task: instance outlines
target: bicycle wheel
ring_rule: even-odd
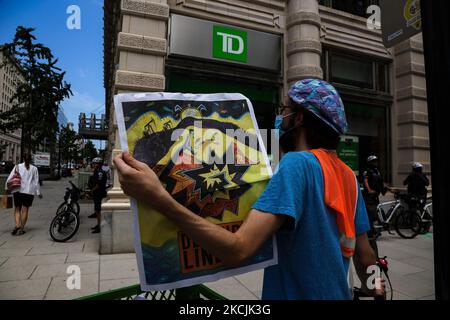
[[[74,212],[78,215],[79,215],[80,211],[80,204],[79,206],[78,202],[73,202],[72,201],[71,206]]]
[[[397,233],[403,238],[407,239],[411,239],[415,237],[419,234],[422,229],[422,220],[420,216],[417,212],[409,210],[404,210],[397,215],[395,222],[395,228]]]
[[[57,215],[67,210],[67,202],[63,202],[63,204],[62,202],[58,208],[57,207],[56,215]]]
[[[80,222],[78,215],[74,211],[70,210],[67,210],[55,216],[50,225],[49,231],[52,239],[57,242],[64,242],[69,240],[75,235],[78,230]]]

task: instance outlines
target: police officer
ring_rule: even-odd
[[[408,186],[407,187],[408,194],[416,197],[420,199],[422,204],[424,204],[426,200],[427,194],[427,186],[429,186],[429,181],[427,177],[423,172],[423,166],[420,162],[415,162],[412,166],[412,171],[404,181],[403,184]]]
[[[94,201],[94,214],[88,217],[94,218],[93,217],[97,218],[97,225],[92,228],[92,233],[100,233],[101,213],[101,207],[102,199],[106,197],[106,190],[107,176],[106,172],[102,170],[103,160],[100,158],[95,158],[92,162],[94,169],[94,174],[90,180],[92,196]]]
[[[379,203],[379,196],[380,194],[384,195],[386,193],[387,189],[384,184],[383,178],[378,168],[378,158],[374,155],[370,155],[367,159],[367,170],[363,174],[363,188],[364,186],[363,194],[370,223],[371,229],[368,233],[369,241],[376,252],[378,256],[378,252],[375,240],[377,235],[377,232],[374,227],[374,222],[378,219],[377,214],[377,207]]]

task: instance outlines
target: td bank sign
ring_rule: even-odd
[[[247,62],[247,32],[242,30],[220,26],[213,26],[213,57],[221,59],[234,60],[234,61]]]
[[[191,17],[175,14],[171,14],[170,18],[169,41],[169,55],[213,61],[218,61],[236,65],[243,65],[260,69],[264,69],[277,72],[281,72],[281,35],[258,31]]]

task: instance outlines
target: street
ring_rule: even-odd
[[[86,217],[93,212],[93,204],[89,202],[81,202],[81,222],[78,234],[67,243],[55,243],[51,239],[47,230],[58,206],[62,202],[65,189],[68,184],[69,178],[58,181],[45,181],[41,189],[44,196],[42,200],[36,198],[31,208],[25,235],[13,237],[10,233],[13,228],[13,209],[0,210],[0,299],[31,299],[35,300],[52,299],[72,299],[113,289],[120,288],[139,283],[135,254],[98,255],[99,235],[90,233],[90,228],[95,225],[95,220]],[[402,239],[396,235],[389,235],[385,232],[379,241],[380,256],[388,256],[390,270],[389,273],[394,290],[394,299],[410,300],[415,299],[434,299],[433,242],[432,234],[421,235],[411,240]],[[206,284],[207,286],[229,299],[261,299],[262,283],[263,270],[241,275]],[[68,277],[67,268],[71,265],[78,265],[81,270],[81,289],[69,290],[65,284]]]

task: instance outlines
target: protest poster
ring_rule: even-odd
[[[251,102],[240,94],[131,93],[115,95],[116,116],[122,150],[127,151],[138,160],[145,163],[156,172],[166,190],[179,202],[196,214],[232,232],[237,230],[250,210],[252,205],[263,191],[272,174],[267,154],[256,121]],[[277,263],[277,253],[275,237],[267,241],[259,251],[245,264],[236,268],[229,268],[194,242],[162,214],[145,204],[131,199],[131,207],[134,217],[135,246],[142,289],[148,291],[180,288],[211,281],[263,268]]]

